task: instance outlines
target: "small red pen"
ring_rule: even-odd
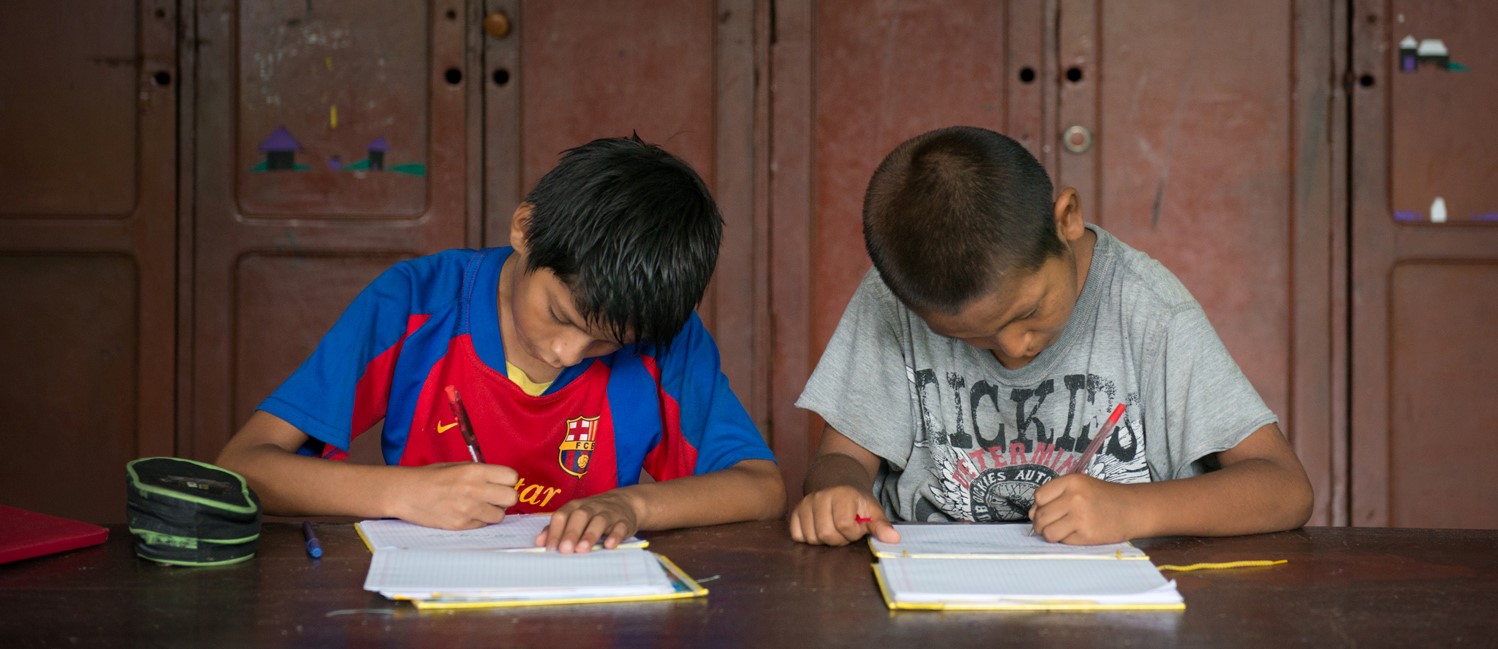
[[[855,523],[865,523],[872,522],[872,518],[859,515],[855,515]]]

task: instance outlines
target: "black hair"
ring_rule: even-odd
[[[526,272],[547,268],[570,288],[578,310],[588,324],[605,330],[620,344],[630,342],[666,345],[684,326],[703,294],[715,267],[722,234],[722,217],[705,183],[686,162],[632,134],[629,138],[599,139],[564,152],[558,165],[546,174],[524,200],[533,207],[525,235],[528,254]]]
[[[901,143],[882,162],[872,176],[864,202],[864,233],[867,250],[880,276],[896,297],[914,310],[954,313],[970,300],[996,287],[1000,277],[1011,271],[1029,272],[1039,269],[1048,258],[1066,252],[1053,219],[1052,183],[1042,166],[1022,145],[999,133],[976,127],[956,126],[928,132]]]

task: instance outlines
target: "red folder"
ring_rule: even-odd
[[[108,530],[101,526],[12,507],[0,505],[0,564],[103,543],[107,538]]]

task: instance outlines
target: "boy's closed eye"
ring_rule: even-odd
[[[1009,320],[1000,330],[1006,329],[1015,324],[1031,320],[1035,318],[1040,314],[1042,304],[1038,303],[1036,305],[1021,315],[1016,316]]]

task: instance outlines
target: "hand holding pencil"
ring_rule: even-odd
[[[498,522],[503,519],[507,510],[519,501],[515,487],[520,477],[512,467],[487,463],[461,395],[456,387],[449,385],[444,391],[470,460],[466,462],[445,462],[407,468],[398,474],[403,484],[393,487],[390,492],[397,495],[390,515],[420,525],[445,529],[469,529]]]
[[[1029,512],[1032,523],[1031,535],[1042,534],[1050,541],[1084,544],[1114,542],[1127,539],[1113,537],[1123,534],[1118,525],[1120,517],[1127,517],[1127,508],[1121,505],[1124,486],[1110,483],[1093,477],[1087,472],[1092,461],[1110,437],[1125,412],[1125,405],[1119,402],[1088,444],[1062,475],[1036,488],[1034,505]]]
[[[885,515],[881,505],[871,494],[852,486],[839,486],[820,490],[806,495],[789,517],[789,530],[793,540],[809,544],[839,546],[858,541],[870,535],[884,542],[899,542],[900,535]]]

